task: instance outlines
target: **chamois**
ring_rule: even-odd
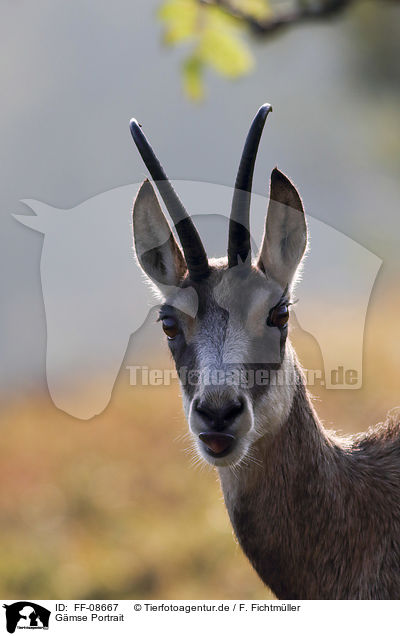
[[[252,261],[249,226],[250,201],[254,164],[264,124],[271,107],[267,103],[259,109],[251,125],[243,151],[236,180],[229,227],[227,258],[209,260],[197,231],[136,120],[131,120],[131,134],[173,221],[181,246],[177,243],[149,180],[144,181],[134,202],[133,219],[134,245],[138,262],[163,299],[160,320],[180,378],[185,413],[199,456],[217,468],[228,513],[240,545],[264,583],[281,599],[400,599],[400,437],[399,412],[393,409],[386,422],[361,435],[341,438],[323,428],[310,400],[303,373],[287,335],[294,284],[307,246],[307,229],[302,201],[292,182],[275,167],[271,175],[270,198],[260,253]],[[188,382],[194,371],[198,382]]]

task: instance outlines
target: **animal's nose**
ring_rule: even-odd
[[[229,454],[235,445],[236,439],[233,425],[238,417],[244,410],[244,399],[229,400],[225,401],[222,406],[217,406],[209,399],[196,400],[193,407],[201,423],[203,430],[198,433],[200,441],[204,444],[206,450],[209,455],[220,458]]]
[[[197,413],[203,421],[209,431],[217,432],[221,432],[228,428],[243,411],[244,407],[244,402],[241,398],[233,401],[228,402],[221,407],[216,407],[209,403],[198,400],[194,406]]]

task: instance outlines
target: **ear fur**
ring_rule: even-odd
[[[270,198],[263,240],[258,260],[258,266],[269,275],[282,285],[282,287],[290,286],[295,276],[296,271],[303,257],[307,243],[307,229],[302,201],[295,187],[285,175],[275,168],[271,175]]]
[[[186,263],[182,252],[175,239],[170,226],[161,208],[151,183],[145,179],[136,197],[133,208],[133,226],[134,246],[139,263],[145,273],[157,287],[168,285],[178,286],[187,271]]]

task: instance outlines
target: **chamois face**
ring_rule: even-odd
[[[258,437],[276,432],[289,414],[296,380],[293,362],[293,352],[287,339],[290,310],[290,294],[295,274],[306,246],[306,229],[302,205],[294,187],[279,171],[273,171],[271,193],[277,198],[270,202],[265,234],[260,252],[254,264],[244,263],[228,267],[227,259],[209,260],[209,275],[194,281],[187,269],[184,257],[175,240],[150,183],[145,182],[139,192],[134,205],[134,243],[139,264],[163,296],[159,319],[180,378],[185,414],[198,452],[206,461],[216,466],[234,466],[251,457],[251,447]]]
[[[186,307],[184,297],[179,308],[173,307],[179,294],[173,293],[160,308],[160,320],[180,378],[185,412],[198,451],[209,463],[219,466],[235,464],[247,456],[252,443],[262,434],[275,431],[281,420],[288,399],[281,394],[292,387],[291,376],[286,386],[284,375],[289,312],[289,293],[272,279],[268,279],[257,267],[245,267],[227,268],[226,258],[219,261],[210,261],[210,276],[204,281],[196,283],[187,278],[182,285],[181,290],[189,289],[193,292]],[[194,296],[198,304],[196,314],[192,315],[190,303]]]

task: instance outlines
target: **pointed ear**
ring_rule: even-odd
[[[259,256],[258,266],[284,287],[291,284],[305,251],[307,243],[307,229],[303,206],[297,190],[287,177],[275,168],[271,175],[270,199],[263,240]]]
[[[146,274],[157,286],[164,285],[171,285],[178,286],[187,271],[185,259],[175,239],[168,222],[162,211],[156,195],[150,182],[146,180],[142,185],[135,200],[133,210],[133,226],[134,246],[139,263]]]

